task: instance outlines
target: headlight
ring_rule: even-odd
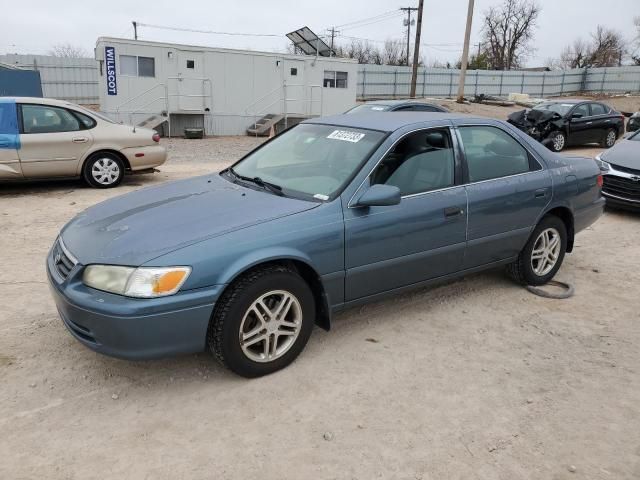
[[[606,172],[610,170],[610,164],[602,160],[602,154],[598,154],[595,158],[595,161],[601,171]]]
[[[175,294],[185,282],[191,271],[191,267],[146,267],[134,268],[121,266],[99,265],[90,265],[85,268],[83,275],[83,284],[96,289],[126,296],[142,298],[152,298]]]

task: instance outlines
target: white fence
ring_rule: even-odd
[[[509,71],[475,70],[467,71],[465,82],[465,96],[473,96],[479,94],[505,96],[512,92],[527,93],[535,97],[543,97],[581,93],[640,93],[640,67],[636,66],[622,67],[594,68],[544,72],[530,71]],[[408,98],[411,80],[411,69],[407,67],[399,67],[380,65],[360,65],[358,72],[357,97],[362,100],[380,98]],[[451,97],[457,94],[459,70],[432,68],[418,68],[416,95],[424,97]]]
[[[23,55],[9,54],[0,56],[0,62],[19,66],[40,71],[43,93],[45,97],[61,99],[80,104],[99,104],[98,93],[99,77],[98,64],[93,58],[63,58],[40,55]]]
[[[527,93],[535,97],[543,97],[581,93],[640,93],[640,66],[627,66],[543,72],[475,70],[468,71],[465,83],[465,96],[480,94],[505,96],[512,92]],[[43,96],[62,99],[82,104],[98,104],[99,73],[97,62],[91,58],[62,58],[38,55],[10,55],[0,55],[0,62],[17,65],[37,70],[41,73]],[[385,65],[359,65],[357,80],[357,99],[394,98],[408,98],[412,71],[409,67],[397,67]],[[437,97],[453,97],[457,92],[459,69],[418,68],[416,96]]]

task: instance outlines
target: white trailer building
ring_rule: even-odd
[[[99,97],[101,110],[118,121],[129,122],[162,130],[165,134],[182,135],[185,127],[204,128],[206,135],[234,135],[243,134],[258,121],[257,133],[268,131],[275,123],[281,128],[303,118],[340,113],[354,105],[356,100],[357,62],[346,59],[203,47],[125,39],[100,37],[97,41],[95,55],[100,67]]]

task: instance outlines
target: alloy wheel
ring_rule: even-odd
[[[561,240],[559,232],[554,228],[547,228],[541,232],[534,243],[533,249],[531,255],[531,266],[534,273],[538,276],[545,276],[553,269],[557,262],[560,254],[561,246]]]
[[[242,351],[250,360],[262,363],[273,361],[283,356],[294,344],[301,330],[302,322],[302,309],[299,301],[292,293],[282,290],[276,290],[267,292],[252,303],[245,313],[239,328],[239,340]]]
[[[565,140],[564,135],[560,134],[558,134],[554,136],[553,140],[554,150],[557,151],[561,151],[563,148],[565,144]]]
[[[117,162],[111,158],[105,157],[97,160],[94,163],[91,170],[91,174],[94,180],[100,184],[105,185],[109,185],[117,181],[120,175],[120,168]]]
[[[607,135],[605,141],[607,147],[611,147],[615,144],[616,138],[616,133],[612,130],[610,130]]]

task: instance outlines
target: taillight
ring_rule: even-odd
[[[159,142],[161,137],[160,136],[158,133],[154,133],[152,136],[152,140],[155,142]]]
[[[601,173],[597,178],[597,183],[598,187],[602,187],[603,185],[603,176]]]

